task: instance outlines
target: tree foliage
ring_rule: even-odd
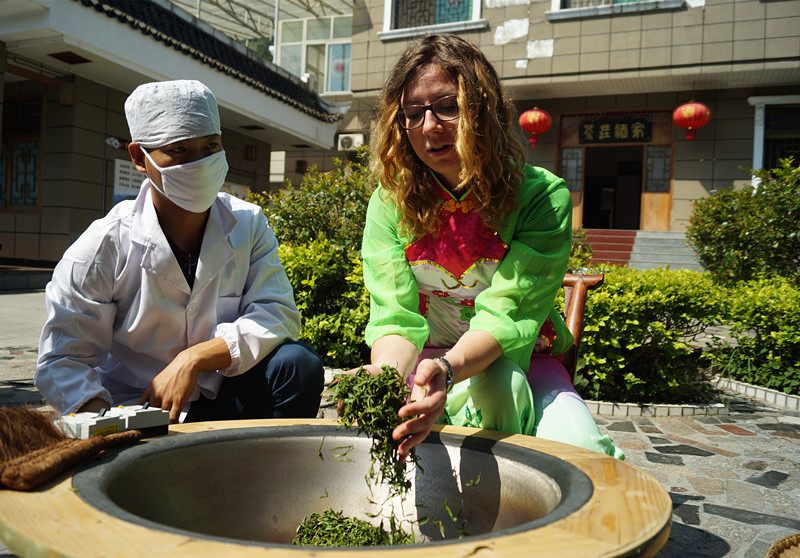
[[[286,188],[281,191],[250,195],[249,200],[261,206],[280,243],[299,245],[324,237],[334,245],[350,251],[360,251],[364,225],[369,198],[376,185],[367,166],[368,151],[363,148],[357,152],[354,162],[335,159],[336,169],[322,173],[313,165],[304,176],[300,185],[296,188],[287,180]]]
[[[302,317],[301,338],[317,350],[326,366],[341,368],[356,366],[368,360],[369,352],[364,340],[364,332],[369,314],[369,299],[364,287],[360,250],[367,205],[375,184],[366,165],[367,150],[360,150],[353,161],[336,160],[336,169],[322,173],[315,167],[310,168],[297,188],[288,183],[284,191],[250,195],[249,200],[262,207],[279,241],[279,254],[293,288],[296,302]]]
[[[797,281],[800,277],[800,170],[791,159],[781,159],[779,168],[768,170],[751,171],[760,183],[756,188],[732,189],[719,190],[709,197],[695,201],[686,236],[703,263],[721,282],[731,283],[771,274],[792,278]]]

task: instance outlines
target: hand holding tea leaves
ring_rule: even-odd
[[[410,393],[402,376],[395,368],[384,366],[379,373],[374,374],[362,367],[357,370],[335,376],[331,385],[328,400],[338,402],[339,424],[346,427],[357,425],[359,433],[367,433],[372,439],[370,454],[372,462],[366,481],[385,482],[389,487],[390,494],[405,495],[411,487],[411,482],[405,475],[405,463],[400,460],[397,448],[400,444],[392,438],[392,432],[403,420],[398,414],[398,410],[404,405]],[[293,544],[307,546],[364,546],[409,544],[415,542],[414,537],[401,529],[393,515],[389,519],[389,529],[384,528],[383,521],[378,528],[363,520],[344,516],[342,512],[329,509],[320,514],[316,512],[305,518],[298,528]],[[414,462],[417,458],[412,452],[411,458]],[[321,444],[317,454],[321,457]]]
[[[392,433],[404,420],[397,413],[404,405],[410,393],[403,378],[394,367],[383,366],[380,374],[373,374],[361,367],[355,373],[336,375],[330,389],[329,401],[338,401],[339,415],[339,423],[346,427],[357,425],[359,433],[367,433],[372,439],[370,454],[372,462],[368,477],[375,480],[388,483],[392,491],[398,494],[405,494],[410,487],[410,480],[405,477],[405,463],[400,458],[399,446],[401,442],[392,437]],[[411,462],[417,461],[413,448],[410,452]]]
[[[432,366],[418,366],[413,393],[409,390],[403,377],[394,367],[369,365],[334,377],[328,400],[338,402],[339,424],[346,427],[357,425],[359,433],[367,433],[372,439],[370,454],[372,462],[366,481],[383,482],[389,486],[390,495],[404,496],[412,485],[405,473],[405,456],[413,462],[417,461],[414,447],[424,440],[443,409],[446,391],[442,375],[432,360],[422,361]],[[307,546],[364,546],[414,544],[415,535],[404,532],[393,514],[388,518],[388,530],[382,521],[377,527],[363,520],[344,516],[342,512],[329,509],[306,517],[298,528],[293,544]],[[445,499],[444,508],[454,522],[461,521],[460,536],[465,536],[464,521],[452,513]],[[432,519],[444,538],[444,523],[428,516],[419,525]],[[408,445],[403,456],[400,448],[412,438],[417,441]],[[317,455],[322,458],[322,443]],[[413,417],[404,421],[405,416]]]
[[[400,441],[398,452],[401,461],[405,461],[408,456],[413,452],[413,448],[422,443],[427,437],[439,418],[443,413],[447,397],[446,382],[447,375],[442,365],[430,359],[423,359],[417,367],[410,398],[407,404],[397,411],[401,419],[407,418],[407,420],[401,421],[392,434],[394,440]]]

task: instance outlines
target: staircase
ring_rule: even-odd
[[[592,249],[592,264],[606,263],[617,265],[628,265],[636,237],[638,231],[626,230],[602,229],[586,229],[587,241]]]
[[[636,239],[628,265],[629,267],[639,269],[650,269],[667,267],[674,269],[687,269],[697,271],[704,270],[692,248],[688,246],[684,233],[679,232],[637,231]]]
[[[625,265],[631,268],[640,269],[670,268],[704,271],[694,251],[687,244],[684,233],[678,232],[640,231],[592,229],[587,231],[587,239],[592,248],[593,254],[592,264],[608,263],[618,265]]]

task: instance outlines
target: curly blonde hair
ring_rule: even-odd
[[[444,69],[458,87],[457,97],[459,116],[455,148],[461,163],[458,187],[471,187],[476,210],[487,227],[495,228],[515,205],[524,159],[521,140],[508,132],[515,113],[513,105],[504,92],[496,71],[480,50],[473,44],[455,35],[431,34],[409,46],[395,65],[378,98],[374,130],[371,136],[371,169],[401,211],[401,226],[418,237],[436,231],[439,206],[441,202],[428,167],[418,158],[397,118],[404,86],[423,67],[434,64]]]

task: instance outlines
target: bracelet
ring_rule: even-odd
[[[446,388],[446,392],[449,393],[454,383],[454,372],[452,366],[449,362],[444,356],[433,358],[434,361],[438,361],[442,362],[445,366],[447,371]]]

